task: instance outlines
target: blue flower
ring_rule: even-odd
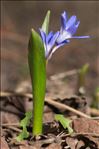
[[[64,44],[68,42],[66,41],[70,42],[70,40],[68,39],[75,38],[89,38],[89,36],[72,36],[75,34],[80,23],[80,21],[78,21],[76,16],[71,16],[69,20],[68,17],[65,11],[61,14],[61,26],[60,33],[56,41],[56,42],[58,45],[62,43],[64,43]]]
[[[76,16],[71,16],[69,20],[68,20],[66,12],[64,11],[61,15],[61,27],[60,31],[58,31],[55,33],[51,32],[53,31],[49,32],[48,36],[42,29],[40,29],[40,33],[42,40],[44,44],[45,54],[46,59],[50,59],[53,53],[60,47],[68,43],[69,43],[71,38],[78,38],[76,39],[83,38],[89,38],[89,36],[72,36],[75,34],[78,27],[80,23],[81,22],[77,20]]]
[[[44,44],[45,54],[46,59],[50,59],[52,55],[56,50],[57,49],[61,46],[64,45],[63,43],[58,45],[55,45],[57,39],[59,35],[59,31],[58,31],[55,33],[52,32],[52,31],[47,35],[41,28],[40,30],[40,34]]]

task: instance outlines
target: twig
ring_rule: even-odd
[[[91,118],[91,117],[87,115],[82,112],[75,109],[67,105],[65,105],[56,101],[54,101],[47,97],[46,99],[45,97],[45,101],[50,104],[55,106],[57,108],[61,109],[68,110],[80,116],[87,118]],[[26,94],[22,93],[11,93],[7,92],[9,93],[5,92],[1,92],[0,96],[1,94],[1,97],[6,96],[11,96],[15,95],[19,96],[17,95],[24,96],[30,98],[32,98],[32,94],[24,93]]]
[[[17,92],[13,93],[9,92],[0,92],[0,96],[2,97],[11,96],[20,96],[25,97],[32,98],[32,94],[28,93],[23,93]]]
[[[95,120],[99,120],[99,117],[91,117],[91,119]]]
[[[19,127],[20,126],[19,123],[2,123],[4,124],[0,124],[2,126],[18,126]]]
[[[87,118],[91,118],[91,117],[83,113],[82,112],[75,109],[67,105],[65,105],[56,101],[54,101],[49,98],[45,98],[45,101],[50,104],[56,107],[57,108],[61,109],[68,110],[80,116]],[[13,93],[1,92],[0,96],[1,94],[1,97],[6,96],[11,96],[15,95],[20,96],[18,95],[30,98],[32,98],[32,94],[29,94],[25,93],[27,94],[17,93]]]
[[[75,133],[71,136],[80,135],[89,135],[97,137],[99,137],[99,134],[95,133],[91,133],[85,132],[86,133],[83,132],[81,133]]]
[[[94,115],[99,116],[99,110],[94,108],[89,108],[89,111],[91,115]]]
[[[71,136],[73,137],[77,135],[89,135],[97,137],[99,137],[99,134],[95,133],[82,132],[80,133],[72,133]],[[63,137],[66,137],[71,135],[69,134],[63,134],[62,138]]]
[[[54,106],[59,108],[60,109],[68,110],[80,116],[87,118],[91,118],[91,117],[73,108],[67,105],[65,105],[61,103],[59,103],[48,98],[46,98],[45,101]]]
[[[23,131],[18,128],[8,125],[4,126],[7,127],[15,131],[19,132]]]
[[[91,117],[75,109],[70,107],[70,106],[65,105],[61,103],[59,103],[48,98],[45,98],[45,101],[52,105],[54,105],[54,106],[59,108],[60,109],[68,110],[80,116],[87,118],[91,118]],[[25,96],[29,98],[32,98],[32,94],[28,94],[16,93],[14,94],[5,92],[1,92],[1,96],[11,96],[15,95],[19,96],[17,95],[24,96]]]
[[[66,149],[70,149],[70,146],[66,145],[68,146],[63,147]]]

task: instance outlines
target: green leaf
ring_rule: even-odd
[[[73,130],[70,126],[71,120],[67,118],[66,118],[62,115],[61,114],[57,114],[56,116],[55,114],[55,120],[60,122],[60,123],[63,127],[64,129],[68,129],[69,134],[73,133]]]
[[[18,142],[23,140],[29,137],[29,132],[27,130],[27,126],[29,126],[31,118],[32,118],[32,112],[30,111],[25,113],[25,117],[20,121],[20,125],[23,129],[21,133],[16,137],[16,139]]]
[[[84,65],[79,69],[78,74],[78,92],[83,95],[84,93],[85,95],[85,81],[86,75],[89,69],[89,64],[86,64]]]
[[[99,88],[98,86],[95,90],[94,94],[93,95],[93,100],[91,106],[92,107],[98,109],[99,109]]]
[[[42,120],[43,116],[44,102],[45,97],[46,83],[46,62],[44,46],[41,38],[37,32],[36,32],[32,29],[30,38],[29,43],[28,50],[29,48],[28,56],[28,60],[30,72],[32,84],[33,101],[33,135],[37,135],[42,133]]]
[[[83,67],[79,69],[79,78],[80,84],[78,85],[83,86],[85,85],[85,77],[87,73],[89,68],[89,64],[86,64],[82,66]]]
[[[29,132],[28,132],[26,127],[23,127],[23,129],[21,133],[20,132],[19,136],[16,137],[16,140],[19,142],[29,137]]]
[[[49,10],[46,15],[44,21],[42,25],[42,29],[47,35],[48,33],[49,24],[50,16],[50,10]]]
[[[25,127],[29,126],[30,121],[32,117],[32,111],[27,112],[25,114],[25,118],[24,118],[20,121],[20,125],[21,127]]]

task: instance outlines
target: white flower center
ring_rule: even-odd
[[[63,41],[68,39],[72,37],[72,35],[68,32],[64,30],[63,32],[60,32],[60,34],[58,38],[57,39],[58,44],[59,43],[63,42]]]

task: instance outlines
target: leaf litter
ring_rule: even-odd
[[[1,142],[3,147],[6,149],[32,149],[30,148],[39,149],[54,149],[52,148],[61,149],[84,149],[82,148],[89,149],[99,149],[99,120],[95,120],[91,119],[78,117],[78,116],[71,112],[67,112],[68,110],[59,109],[53,106],[46,103],[45,106],[44,115],[46,115],[46,113],[52,117],[49,121],[46,121],[46,116],[44,116],[44,128],[43,126],[44,131],[44,135],[43,135],[38,138],[33,138],[31,133],[31,135],[27,138],[29,139],[19,142],[17,142],[15,138],[19,133],[23,129],[19,126],[18,122],[19,123],[20,116],[23,117],[23,109],[19,108],[20,106],[20,103],[17,104],[19,107],[15,107],[12,103],[14,102],[15,103],[17,98],[22,98],[23,103],[22,103],[25,109],[25,107],[28,102],[31,103],[31,101],[29,98],[13,95],[12,97],[10,96],[3,96],[1,100],[2,106],[2,125],[1,123],[2,128],[2,132],[1,136],[3,141]],[[80,110],[85,112],[87,107],[86,104],[86,98],[82,99],[82,97],[78,97],[78,100],[75,96],[71,98],[70,97],[70,102],[68,98],[66,99],[61,100],[61,102],[70,106],[72,106],[76,105],[77,107],[76,108]],[[61,113],[66,117],[71,118],[72,123],[71,124],[72,130],[73,128],[73,133],[71,134],[68,133],[68,129],[64,129],[64,127],[58,122],[54,120],[55,113],[57,114]],[[31,131],[31,126],[28,127],[29,131]],[[6,118],[6,114],[8,115],[9,119]],[[55,101],[59,102],[59,98]],[[15,122],[15,118],[16,116],[16,120]]]
[[[74,109],[83,113],[86,115],[90,115],[91,117],[91,108],[89,112],[89,107],[87,103],[87,99],[88,100],[86,96],[74,96],[72,90],[71,90],[75,84],[75,82],[73,86],[73,81],[70,79],[69,85],[70,85],[71,80],[72,82],[71,86],[70,86],[66,86],[66,82],[56,79],[55,81],[53,80],[48,81],[53,83],[49,85],[48,86],[49,90],[47,90],[47,97],[51,98],[55,103],[59,103],[59,106],[56,105],[46,101],[45,103],[44,112],[44,123],[43,127],[44,135],[42,135],[38,138],[34,138],[30,132],[30,134],[28,138],[23,141],[19,142],[16,141],[16,135],[17,137],[20,132],[22,132],[22,127],[20,127],[19,122],[21,120],[25,117],[25,112],[32,110],[32,102],[31,95],[26,93],[29,93],[25,87],[25,92],[24,91],[24,87],[19,84],[17,91],[21,86],[22,90],[23,91],[13,92],[5,92],[1,94],[1,115],[2,119],[1,128],[1,136],[3,141],[1,142],[4,148],[5,149],[58,149],[99,149],[99,122],[98,118],[99,114],[98,115],[99,111],[97,109],[97,115],[95,115],[95,111],[93,116],[97,116],[97,119],[86,118],[79,115],[70,110],[61,107],[60,104],[63,104],[73,108]],[[68,129],[64,129],[62,125],[59,122],[55,121],[55,114],[60,114],[64,115],[64,117],[71,119],[72,123],[71,122],[70,126],[73,130],[73,133],[71,134],[68,133]],[[31,125],[30,126],[26,128],[31,132]],[[69,91],[69,97],[66,91],[65,90]],[[64,87],[62,88],[56,88],[60,86]],[[27,88],[28,88],[29,84],[26,84]],[[64,89],[64,92],[60,92],[63,91]]]

